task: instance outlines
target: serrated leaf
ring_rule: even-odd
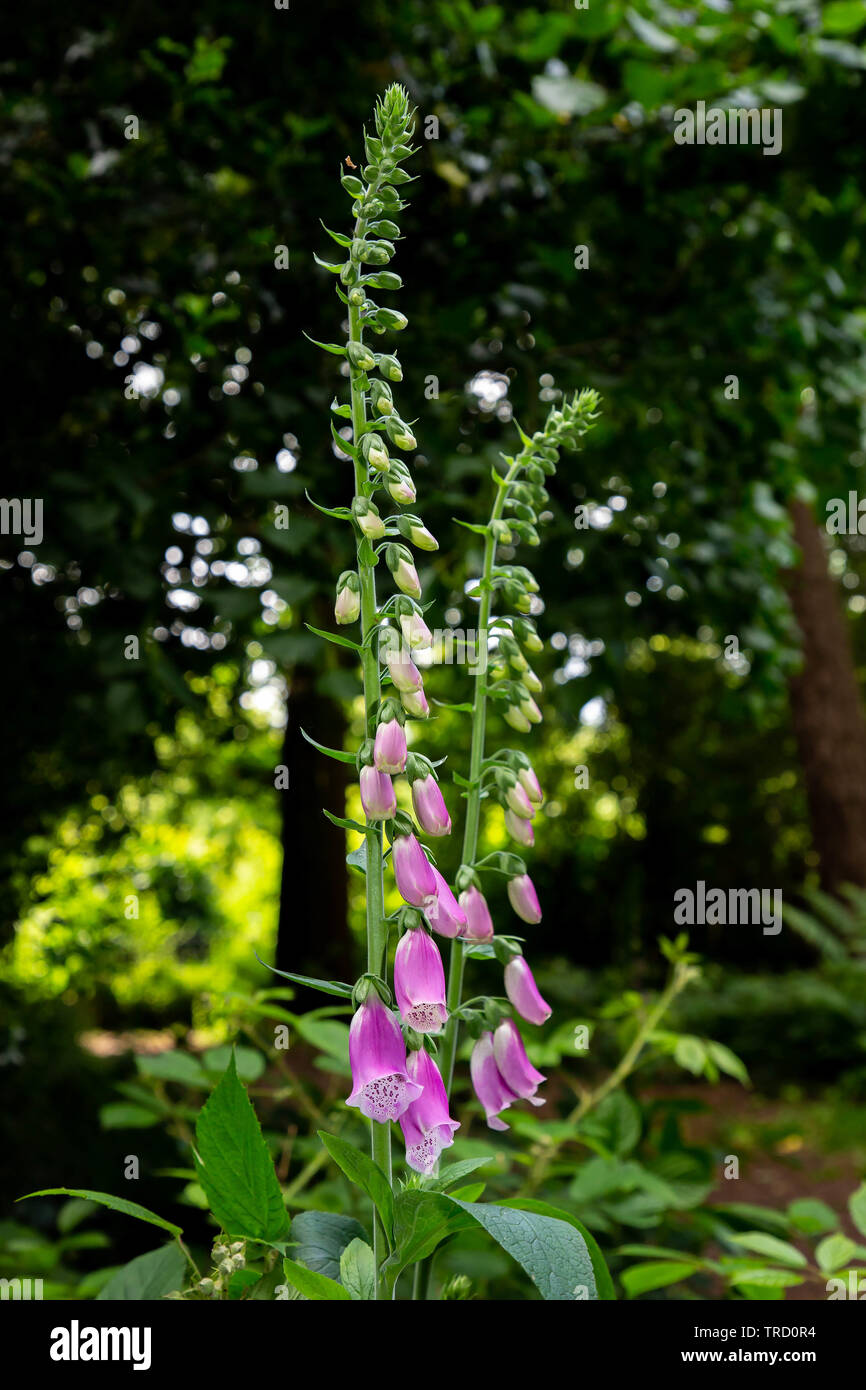
[[[139,1204],[98,1191],[85,1189],[60,1188],[44,1189],[30,1193],[15,1200],[22,1201],[30,1198],[51,1195],[60,1195],[79,1198],[91,1201],[156,1226],[169,1232],[176,1237],[182,1235],[182,1228],[160,1217]]]
[[[97,1294],[97,1301],[151,1301],[160,1299],[167,1294],[182,1289],[188,1263],[177,1245],[169,1244],[135,1258],[118,1270]]]
[[[195,1163],[197,1176],[207,1196],[210,1209],[222,1229],[232,1236],[253,1238],[269,1243],[285,1237],[289,1222],[269,1151],[247,1092],[238,1077],[233,1055],[228,1068],[197,1118]]]
[[[515,1198],[504,1201],[501,1205],[526,1211],[534,1212],[568,1222],[577,1230],[586,1243],[595,1276],[599,1301],[616,1301],[617,1297],[612,1279],[604,1256],[593,1235],[579,1219],[570,1212],[556,1208],[545,1202],[529,1198]]]

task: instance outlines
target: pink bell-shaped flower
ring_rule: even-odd
[[[524,956],[514,955],[506,964],[504,972],[504,981],[507,997],[520,1016],[532,1024],[539,1025],[545,1023],[552,1013],[552,1009],[542,997],[538,989],[532,972]]]
[[[444,836],[451,832],[451,820],[439,785],[432,773],[416,779],[412,782],[412,799],[416,817],[423,831],[432,836]]]
[[[399,1119],[411,1103],[421,1096],[422,1087],[408,1075],[405,1045],[400,1026],[375,989],[371,988],[366,998],[354,1014],[349,1031],[349,1055],[352,1074],[352,1091],[347,1101],[348,1105],[358,1108],[366,1117],[379,1123]]]
[[[530,924],[535,924],[541,921],[542,915],[536,891],[530,877],[526,873],[516,876],[508,881],[507,888],[508,897],[515,912],[522,920]]]
[[[392,862],[398,889],[405,902],[416,907],[425,907],[428,900],[436,898],[437,890],[436,871],[428,860],[418,839],[412,833],[395,837],[392,847]]]
[[[444,970],[438,947],[422,925],[405,931],[397,946],[394,965],[394,986],[396,998],[403,1022],[419,1033],[439,1033],[447,1021],[446,992]]]
[[[431,1173],[443,1148],[453,1145],[454,1132],[461,1126],[449,1116],[448,1100],[443,1081],[435,1062],[424,1048],[409,1054],[407,1066],[411,1079],[423,1088],[420,1098],[412,1102],[399,1119],[406,1146],[406,1158],[408,1165],[416,1171],[426,1175]]]
[[[477,941],[488,941],[494,936],[494,926],[486,899],[473,883],[459,894],[458,902],[468,920],[462,935],[466,940]]]

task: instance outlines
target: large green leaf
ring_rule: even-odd
[[[169,1244],[135,1258],[117,1271],[97,1295],[97,1300],[110,1301],[148,1301],[157,1300],[182,1288],[188,1262],[177,1245]]]
[[[532,1212],[568,1222],[580,1233],[586,1243],[594,1271],[599,1301],[615,1301],[617,1297],[613,1281],[603,1254],[595,1238],[582,1222],[570,1212],[554,1207],[547,1203],[532,1198],[517,1198],[504,1201],[501,1206]]]
[[[228,1069],[198,1116],[196,1124],[196,1171],[214,1217],[228,1234],[270,1242],[284,1238],[289,1223],[273,1164],[258,1121],[245,1089],[238,1077],[233,1056]]]
[[[629,1298],[683,1281],[698,1272],[699,1266],[694,1263],[685,1261],[652,1261],[635,1265],[621,1273],[621,1281]]]
[[[366,1241],[368,1235],[355,1219],[339,1213],[315,1211],[308,1211],[297,1214],[292,1221],[291,1235],[296,1244],[295,1257],[310,1269],[335,1280],[339,1277],[341,1256],[344,1249],[357,1239]]]
[[[547,1301],[565,1301],[598,1300],[599,1295],[592,1263],[586,1241],[580,1232],[566,1219],[484,1203],[468,1203],[449,1197],[489,1233],[505,1251],[518,1261]]]
[[[51,1189],[44,1189],[28,1194],[16,1200],[21,1201],[34,1197],[50,1195],[61,1195],[89,1200],[149,1223],[167,1231],[174,1236],[179,1236],[183,1233],[181,1228],[136,1203],[101,1192],[87,1189],[73,1189],[60,1187]]]
[[[463,1213],[453,1199],[432,1192],[409,1188],[398,1194],[395,1202],[394,1253],[384,1265],[385,1274],[391,1289],[403,1268],[430,1256],[443,1241],[460,1230],[472,1228],[471,1213]]]
[[[327,1132],[319,1131],[319,1137],[330,1155],[350,1180],[362,1189],[374,1202],[389,1241],[392,1239],[394,1224],[394,1200],[392,1190],[385,1174],[373,1160],[355,1146]]]

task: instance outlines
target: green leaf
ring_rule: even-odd
[[[466,522],[456,518],[451,518],[456,524],[472,532],[486,537],[488,533],[488,527],[484,525]]]
[[[455,1184],[481,1167],[493,1161],[490,1157],[486,1157],[459,1161],[448,1166],[436,1178],[428,1180],[424,1190],[444,1193]]]
[[[866,1237],[866,1183],[864,1183],[850,1196],[848,1205],[851,1218],[853,1223],[860,1234]]]
[[[705,1045],[711,1059],[719,1070],[735,1078],[745,1085],[750,1085],[749,1074],[743,1062],[733,1051],[724,1045],[715,1041],[707,1040]]]
[[[834,0],[822,8],[821,14],[822,26],[825,32],[841,34],[850,34],[866,26],[866,7],[861,0]]]
[[[581,1125],[579,1133],[599,1140],[613,1154],[624,1156],[631,1152],[639,1140],[641,1131],[641,1116],[639,1108],[632,1098],[622,1091],[613,1091]]]
[[[662,1261],[652,1261],[635,1265],[623,1271],[620,1277],[628,1298],[634,1298],[640,1294],[681,1282],[698,1272],[695,1263]]]
[[[291,1224],[291,1237],[297,1243],[296,1256],[306,1267],[334,1279],[338,1279],[340,1272],[340,1261],[343,1250],[355,1239],[366,1240],[366,1233],[363,1228],[355,1219],[339,1213],[312,1211],[296,1214]]]
[[[307,499],[315,509],[326,515],[336,519],[347,520],[352,516],[350,509],[346,507],[328,508],[317,503],[311,496],[309,492],[305,489],[305,495]]]
[[[211,1211],[222,1229],[232,1236],[248,1237],[270,1243],[285,1237],[289,1222],[270,1154],[254,1110],[244,1087],[238,1078],[233,1055],[228,1069],[197,1118],[195,1166],[198,1178],[206,1194]]]
[[[322,808],[325,816],[331,823],[341,828],[358,832],[366,835],[367,829],[366,825],[348,818],[336,816],[325,808]]]
[[[765,1232],[752,1231],[729,1236],[732,1242],[754,1252],[791,1268],[803,1268],[807,1263],[805,1256],[791,1244]]]
[[[844,1234],[837,1233],[826,1237],[817,1246],[815,1254],[818,1265],[822,1272],[829,1274],[847,1265],[857,1252],[857,1245]]]
[[[750,1286],[763,1289],[782,1289],[799,1285],[804,1282],[803,1277],[790,1271],[767,1268],[741,1269],[729,1274],[730,1282],[739,1286]]]
[[[307,629],[325,640],[337,645],[345,647],[361,654],[362,648],[352,640],[340,634],[319,629],[309,623],[305,623]]]
[[[173,1050],[152,1056],[136,1056],[136,1066],[139,1074],[204,1090],[209,1089],[210,1083],[198,1060],[185,1051]]]
[[[354,1146],[339,1138],[324,1131],[318,1131],[319,1137],[329,1154],[349,1179],[363,1190],[372,1200],[379,1214],[389,1242],[393,1240],[394,1224],[394,1197],[386,1175],[373,1160]]]
[[[707,1054],[706,1050],[700,1039],[689,1035],[684,1035],[677,1040],[674,1052],[674,1059],[678,1065],[695,1074],[700,1074],[704,1067]]]
[[[356,1237],[343,1251],[340,1260],[340,1281],[354,1301],[371,1301],[375,1299],[376,1289],[376,1269],[374,1253],[368,1242]]]
[[[348,751],[331,749],[319,743],[306,733],[301,726],[300,731],[303,738],[312,746],[325,755],[339,762],[350,764],[354,764],[356,760],[356,755]]]
[[[397,1194],[395,1205],[394,1234],[394,1252],[382,1267],[391,1291],[402,1269],[431,1255],[442,1242],[458,1231],[471,1228],[474,1223],[469,1215],[459,1210],[459,1205],[449,1198],[432,1192],[415,1189],[407,1189]]]
[[[61,1195],[89,1200],[151,1224],[167,1231],[176,1237],[182,1235],[182,1228],[162,1218],[136,1203],[101,1192],[87,1189],[72,1189],[61,1187],[50,1189],[45,1189],[27,1194],[15,1200],[22,1201],[34,1197],[50,1195]]]
[[[233,1054],[238,1077],[242,1081],[250,1085],[259,1080],[264,1073],[266,1064],[262,1053],[255,1048],[238,1045],[233,1048],[229,1043],[206,1050],[202,1055],[202,1064],[208,1073],[221,1076],[229,1065]]]
[[[324,260],[315,253],[313,253],[313,258],[318,265],[333,274],[340,274],[343,269],[343,263],[331,263]]]
[[[333,996],[351,998],[353,991],[353,986],[342,982],[320,980],[314,977],[310,977],[280,970],[267,964],[266,968],[272,972],[295,983],[312,988]],[[257,955],[255,959],[260,959]]]
[[[159,1122],[160,1115],[155,1109],[149,1109],[142,1105],[126,1102],[114,1102],[100,1107],[99,1114],[100,1127],[106,1130],[134,1128],[149,1128]]]
[[[151,1301],[160,1299],[166,1294],[180,1290],[183,1284],[188,1262],[177,1245],[169,1244],[135,1258],[117,1271],[97,1295],[97,1301]]]
[[[345,357],[346,351],[344,345],[323,343],[311,338],[307,333],[302,334],[313,344],[334,355]]]
[[[366,875],[367,869],[367,843],[365,839],[359,847],[346,855],[346,863],[350,866],[356,868]]]
[[[312,1271],[286,1256],[283,1260],[283,1268],[286,1279],[308,1299],[312,1301],[351,1301],[351,1294],[336,1281],[320,1273]]]
[[[787,1214],[790,1221],[797,1229],[810,1236],[824,1234],[835,1229],[838,1225],[838,1217],[828,1205],[819,1199],[803,1198],[791,1202],[788,1207]]]
[[[344,234],[335,232],[328,228],[320,218],[320,223],[329,236],[339,245],[343,248],[351,248],[352,242],[352,238]]]
[[[586,1242],[581,1234],[568,1220],[502,1206],[462,1202],[455,1198],[450,1198],[480,1224],[523,1268],[538,1288],[546,1301],[578,1301],[584,1298],[595,1301],[599,1297],[593,1268]]]
[[[595,1238],[582,1222],[570,1212],[556,1208],[545,1202],[529,1198],[517,1198],[504,1201],[501,1206],[532,1212],[568,1222],[580,1233],[586,1243],[594,1271],[599,1301],[615,1301],[617,1297],[613,1281],[603,1254]]]

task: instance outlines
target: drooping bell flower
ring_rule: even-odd
[[[507,831],[513,839],[525,847],[531,847],[534,843],[534,831],[531,821],[515,814],[510,808],[505,810],[505,822]]]
[[[375,989],[370,989],[367,997],[355,1012],[349,1030],[349,1053],[352,1075],[352,1091],[347,1101],[348,1105],[358,1108],[364,1116],[379,1123],[399,1119],[411,1103],[420,1097],[422,1087],[408,1075],[405,1046],[400,1026]]]
[[[504,717],[506,721],[511,727],[520,732],[528,732],[531,727],[530,721],[517,705],[508,705],[504,712]]]
[[[396,688],[400,693],[407,692],[416,692],[423,689],[423,681],[420,673],[401,643],[397,643],[394,648],[389,648],[385,656],[389,674]]]
[[[401,706],[407,715],[414,718],[425,719],[429,716],[429,705],[423,689],[413,691],[400,691]]]
[[[401,557],[392,572],[395,583],[405,593],[411,597],[420,598],[422,591],[420,581],[415,566],[411,561]]]
[[[380,723],[377,728],[374,743],[374,766],[381,772],[391,774],[402,772],[405,768],[407,757],[407,744],[405,732],[398,720],[394,718]]]
[[[422,829],[428,834],[436,837],[447,835],[451,830],[451,819],[438,783],[432,773],[422,778],[416,778],[412,783],[412,799],[416,817]]]
[[[537,1087],[547,1079],[533,1067],[526,1053],[519,1030],[513,1020],[507,1019],[498,1025],[493,1036],[493,1050],[496,1067],[506,1087],[521,1099],[525,1099],[535,1106],[544,1105],[544,1100],[536,1097]]]
[[[498,1069],[494,1054],[494,1038],[491,1032],[485,1031],[475,1043],[470,1060],[470,1071],[473,1087],[484,1111],[488,1127],[498,1131],[508,1130],[509,1126],[499,1118],[500,1113],[509,1108],[518,1097],[506,1084]]]
[[[367,819],[371,821],[385,820],[394,815],[397,807],[396,796],[390,776],[373,766],[364,766],[360,772],[360,793],[362,803]]]
[[[418,839],[412,833],[395,836],[392,847],[392,861],[398,889],[404,900],[412,906],[425,908],[428,901],[435,900],[437,892],[436,871],[427,858]]]
[[[400,624],[404,640],[411,649],[431,647],[433,639],[432,634],[421,614],[413,610],[409,613],[400,614]]]
[[[340,625],[346,625],[356,622],[360,614],[360,599],[359,582],[357,574],[352,571],[344,571],[338,581],[334,612],[336,621]]]
[[[541,996],[530,968],[524,957],[515,955],[506,964],[504,972],[504,983],[507,996],[517,1012],[529,1023],[540,1025],[547,1021],[552,1012],[551,1007]]]
[[[454,938],[462,935],[467,923],[466,915],[460,906],[447,882],[435,866],[430,866],[435,879],[435,893],[423,902],[423,910],[433,930],[439,934],[449,938]]]
[[[410,1078],[423,1088],[421,1097],[413,1102],[400,1117],[400,1123],[406,1145],[406,1162],[412,1169],[426,1175],[431,1173],[443,1148],[453,1145],[454,1132],[461,1126],[450,1118],[447,1097],[443,1081],[435,1062],[424,1048],[409,1053],[407,1067]]]
[[[535,814],[535,808],[522,784],[517,780],[505,790],[505,798],[508,805],[517,816],[531,821]]]
[[[387,490],[392,499],[399,504],[406,505],[414,503],[416,499],[416,490],[411,477],[406,469],[396,467],[393,461],[386,479]]]
[[[458,895],[458,901],[466,916],[467,923],[462,935],[467,941],[488,941],[494,936],[494,926],[486,899],[473,883]]]
[[[530,877],[524,873],[509,880],[507,886],[508,897],[515,912],[525,922],[535,924],[541,921],[542,915],[536,891]]]
[[[526,697],[519,702],[519,710],[530,724],[534,724],[542,722],[543,717],[540,709],[533,697],[527,692]]]
[[[438,1033],[447,1021],[445,976],[441,957],[436,944],[423,926],[408,929],[400,939],[396,949],[394,967],[394,989],[402,1021],[419,1033]]]
[[[544,799],[544,795],[538,779],[534,769],[521,767],[518,771],[518,778],[532,803],[537,807],[542,806]]]

